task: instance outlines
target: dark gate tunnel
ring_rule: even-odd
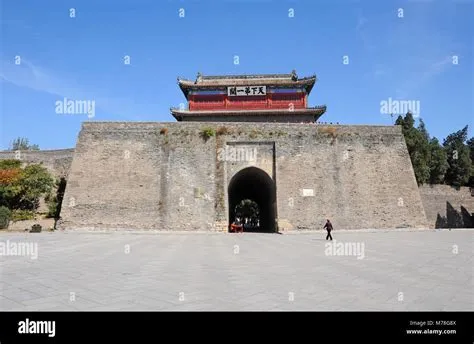
[[[255,167],[248,167],[237,173],[231,180],[228,187],[229,222],[229,227],[235,218],[235,208],[242,200],[249,199],[257,203],[260,213],[260,226],[257,232],[265,232],[269,233],[278,231],[275,224],[276,214],[276,191],[274,181],[269,177],[267,173],[260,169]]]

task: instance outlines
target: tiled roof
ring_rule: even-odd
[[[299,78],[294,71],[292,74],[267,74],[243,75],[204,76],[199,73],[195,81],[178,78],[178,83],[186,98],[189,90],[192,89],[221,88],[229,86],[255,86],[259,85],[264,86],[288,86],[292,87],[299,86],[304,86],[309,94],[317,79],[315,75],[309,77]]]
[[[175,118],[179,117],[194,116],[210,116],[214,115],[225,116],[242,116],[265,115],[279,115],[284,114],[293,115],[308,114],[321,115],[326,112],[326,105],[309,108],[295,109],[291,111],[287,109],[269,109],[247,110],[204,110],[194,111],[184,110],[177,108],[171,108],[171,113]]]

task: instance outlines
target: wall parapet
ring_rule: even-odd
[[[57,177],[67,177],[74,155],[75,149],[71,148],[69,149],[46,150],[32,151],[27,150],[11,151],[0,151],[0,160],[13,159],[22,161],[23,165],[36,164],[43,164],[51,173]]]

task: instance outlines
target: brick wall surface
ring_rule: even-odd
[[[281,231],[321,229],[326,218],[330,218],[336,229],[426,227],[427,221],[402,133],[399,126],[329,126],[310,124],[257,123],[179,123],[87,122],[82,125],[71,167],[62,208],[61,228],[89,228],[184,230],[225,230],[228,222],[227,187],[232,177],[245,167],[254,166],[266,172],[276,183],[278,227]],[[222,150],[236,145],[258,153],[253,161],[231,158],[221,159]],[[206,140],[202,135],[206,128],[211,128],[218,133]]]
[[[469,187],[462,187],[458,188],[445,185],[424,185],[420,187],[420,193],[430,228],[474,228],[474,223],[473,219],[474,211],[474,194]]]
[[[227,185],[236,173],[248,166],[258,166],[277,182],[278,223],[281,230],[315,229],[322,227],[325,217],[330,217],[338,228],[361,228],[414,226],[407,219],[418,212],[416,226],[423,222],[416,193],[413,189],[411,166],[407,165],[405,149],[397,127],[339,126],[235,123],[231,124],[153,123],[129,125],[125,123],[86,123],[81,133],[79,145],[83,147],[82,160],[78,156],[74,176],[69,184],[70,198],[65,201],[66,210],[62,212],[65,222],[75,226],[131,228],[224,230],[227,225]],[[474,197],[468,187],[455,188],[445,185],[423,185],[418,189],[429,228],[473,228]],[[56,176],[67,178],[73,158],[74,149],[39,151],[20,151],[20,157],[24,164],[41,163]],[[231,133],[214,136],[206,142],[199,136],[204,127],[228,128]],[[133,220],[122,220],[121,216],[108,216],[106,211],[121,207],[127,210],[126,217]],[[15,152],[0,151],[0,159],[15,159]],[[91,185],[100,191],[96,193],[81,191],[79,185]],[[99,211],[98,218],[87,221],[89,209]],[[252,159],[243,159],[239,152],[250,153]],[[107,142],[108,147],[100,151],[100,142]],[[88,196],[89,203],[82,204],[82,195]],[[168,128],[168,134],[160,134],[161,128]],[[238,147],[235,159],[231,148]],[[107,175],[116,176],[115,181],[108,180]],[[183,215],[182,221],[172,214]],[[103,171],[91,171],[92,166]],[[115,149],[111,145],[111,138],[115,143]],[[100,131],[106,134],[102,140]],[[383,201],[385,206],[376,206]],[[109,205],[102,205],[108,199]]]
[[[55,177],[67,177],[73,158],[74,149],[62,149],[58,150],[51,150],[29,151],[0,151],[0,160],[7,159],[20,159],[24,164],[43,164]]]

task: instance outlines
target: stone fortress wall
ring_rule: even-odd
[[[255,123],[250,126],[243,123],[164,123],[91,122],[82,124],[63,202],[62,215],[64,228],[88,228],[192,230],[226,230],[228,222],[228,185],[234,175],[246,167],[254,166],[265,172],[276,184],[278,227],[280,231],[321,229],[326,218],[331,218],[338,228],[409,228],[427,227],[427,222],[401,129],[396,126],[325,126],[309,124]],[[219,153],[233,145],[239,145],[249,151],[256,149],[256,161],[234,161],[240,159],[219,159]],[[205,140],[201,134],[211,127],[217,134]]]
[[[0,160],[5,159],[19,159],[25,164],[43,164],[55,177],[67,177],[73,159],[74,149],[60,149],[56,150],[25,151],[0,151]]]
[[[68,182],[61,212],[61,228],[186,230],[225,231],[228,223],[228,185],[233,176],[243,169],[251,166],[259,168],[275,181],[276,186],[278,227],[280,231],[321,229],[326,218],[330,218],[337,229],[386,228],[415,228],[472,227],[473,223],[469,215],[474,212],[474,198],[467,187],[458,189],[443,185],[417,187],[411,164],[401,130],[398,126],[360,126],[260,123],[180,123],[85,122],[82,127],[75,149],[21,152],[21,160],[27,163],[41,163],[56,176],[67,178]],[[15,158],[15,152],[0,151],[0,159]],[[207,139],[201,135],[209,127],[216,133]]]
[[[447,185],[424,185],[419,188],[427,217],[429,222],[430,228],[474,228],[474,190],[468,187],[454,187]]]

